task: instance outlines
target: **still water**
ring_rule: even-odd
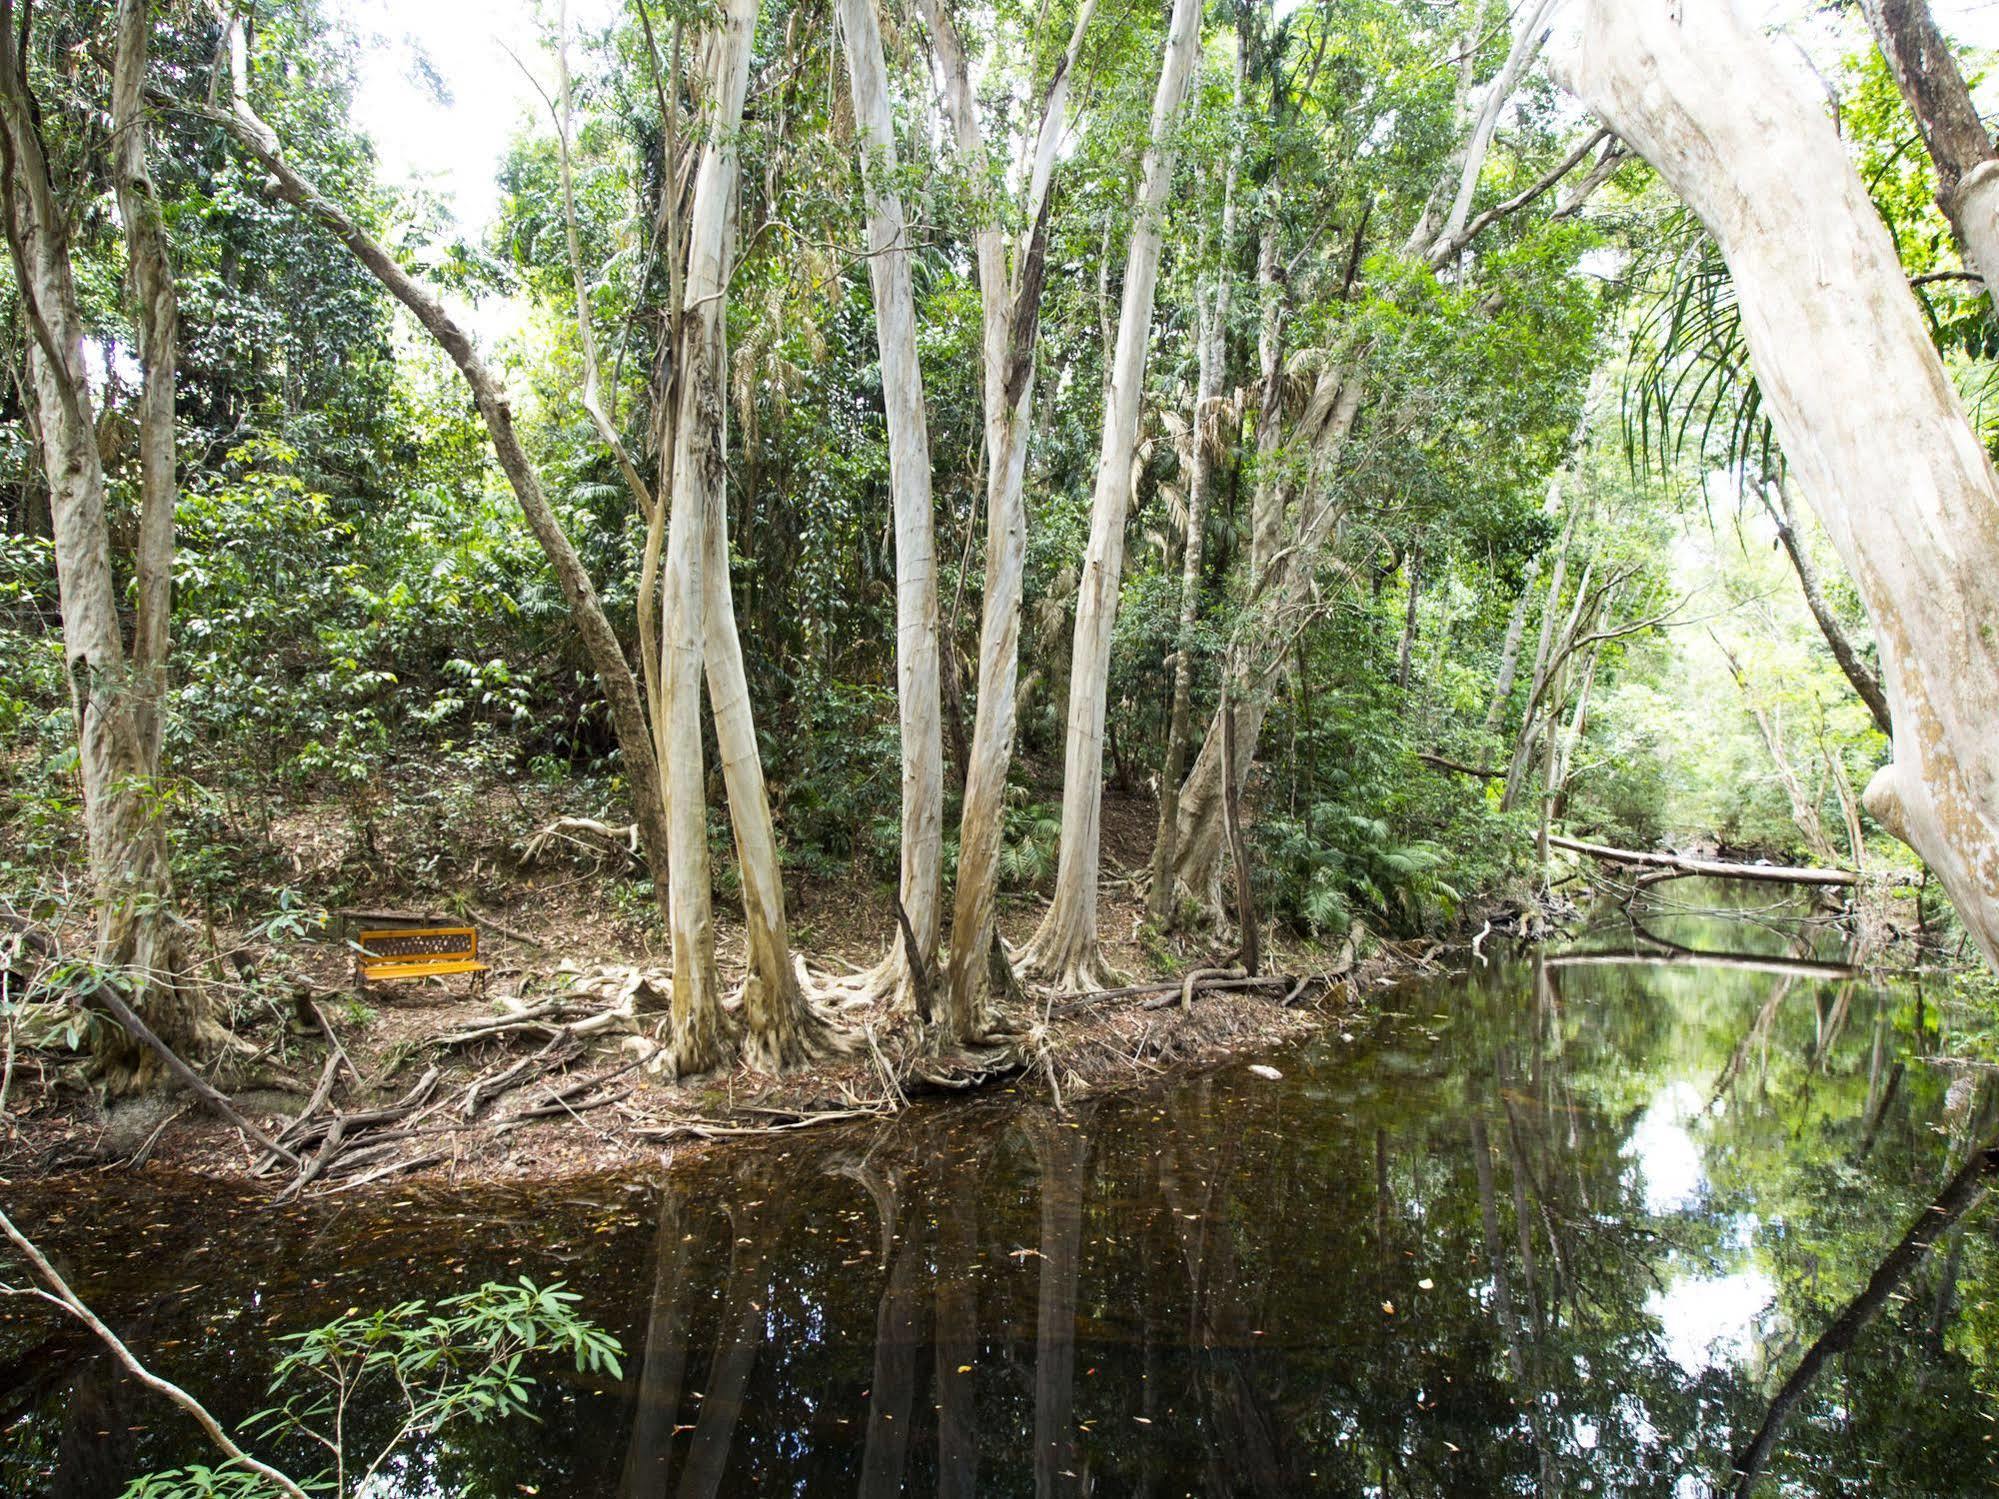
[[[709,1154],[664,1174],[590,1180],[536,1193],[419,1191],[276,1208],[233,1189],[106,1175],[7,1198],[83,1291],[154,1365],[234,1421],[261,1407],[275,1338],[357,1308],[441,1297],[496,1277],[563,1278],[627,1349],[623,1381],[538,1370],[537,1419],[475,1428],[412,1447],[372,1491],[383,1495],[1707,1495],[1958,1495],[1999,1491],[1999,1210],[1974,1207],[1886,1289],[1851,1350],[1827,1356],[1823,1339],[1938,1192],[1999,1129],[1999,1073],[1936,1062],[1958,1013],[1916,985],[1847,977],[1773,908],[1721,922],[1668,908],[1571,951],[1385,992],[1368,1018],[1266,1059],[1279,1081],[1234,1065],[1151,1092],[1058,1112],[1023,1098],[920,1111],[880,1125]],[[0,1486],[7,1494],[116,1495],[131,1477],[204,1455],[191,1426],[118,1375],[86,1338],[13,1302],[0,1310]],[[1759,1475],[1732,1472],[1780,1393],[1784,1420]],[[383,1403],[352,1412],[358,1445],[385,1437]],[[1728,965],[1675,952],[1676,944],[1757,959]],[[310,1452],[261,1452],[311,1473]]]

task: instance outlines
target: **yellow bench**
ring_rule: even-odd
[[[474,992],[482,991],[488,966],[479,960],[477,929],[470,927],[420,927],[360,931],[355,937],[357,985],[364,989],[368,984],[464,974],[474,974]]]

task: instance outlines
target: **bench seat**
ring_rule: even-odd
[[[488,971],[488,965],[478,961],[466,960],[416,961],[384,960],[363,963],[363,975],[370,980],[390,980]]]
[[[490,966],[479,960],[477,931],[473,928],[440,926],[369,930],[358,933],[355,943],[356,981],[364,989],[369,983],[403,981],[466,974],[474,975],[477,993]]]

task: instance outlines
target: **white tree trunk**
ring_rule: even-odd
[[[1024,228],[1009,269],[1007,238],[993,213],[975,234],[983,320],[983,384],[987,463],[987,533],[976,716],[964,794],[948,976],[939,1031],[947,1040],[972,1041],[987,1029],[999,859],[1003,836],[1004,793],[1014,737],[1022,586],[1027,540],[1022,498],[1042,274],[1045,259],[1047,194],[1067,124],[1067,104],[1075,65],[1094,10],[1094,0],[1082,0],[1063,61],[1049,88],[1022,202]],[[941,0],[919,0],[931,33],[958,161],[975,182],[989,182],[990,157],[980,136],[966,55]]]
[[[733,618],[711,622],[728,597],[725,527],[727,254],[737,189],[738,136],[760,0],[727,0],[706,49],[709,134],[700,155],[690,213],[666,551],[661,581],[662,631],[661,698],[667,739],[666,768],[673,967],[671,1067],[681,1076],[706,1071],[726,1060],[730,1041],[716,972],[700,706],[704,666],[710,670],[718,741],[734,810],[745,810],[741,734],[749,706],[729,689],[741,663],[727,659],[735,645]],[[755,820],[741,818],[735,823],[747,919],[752,923],[751,989],[771,960],[766,950],[759,965],[755,927],[761,922],[767,946],[771,871],[762,868],[764,850],[745,843],[744,832]],[[761,800],[761,775],[751,729],[747,755]],[[777,896],[777,938],[782,945],[782,891]],[[723,655],[718,671],[708,653]]]
[[[173,453],[172,447],[173,295],[160,220],[146,182],[146,135],[138,104],[146,67],[147,33],[142,6],[121,0],[113,95],[124,133],[114,171],[133,214],[126,224],[147,380],[142,402],[141,621],[130,658],[120,628],[106,514],[106,489],[83,350],[83,327],[68,250],[69,229],[41,142],[21,49],[0,46],[0,128],[7,168],[0,185],[0,210],[27,329],[25,361],[50,502],[65,659],[77,729],[85,824],[97,918],[96,958],[128,991],[130,1005],[170,1048],[189,1056],[215,1038],[201,992],[183,984],[168,850],[156,798],[159,681],[166,640],[166,589],[172,549]],[[114,1092],[148,1086],[161,1078],[159,1059],[113,1024],[100,1030],[96,1063]],[[12,3],[0,3],[0,34],[15,35]]]
[[[1164,925],[1171,917],[1179,799],[1190,740],[1194,634],[1199,620],[1208,504],[1215,445],[1208,441],[1211,408],[1218,399],[1226,361],[1228,327],[1232,303],[1237,183],[1242,157],[1241,128],[1248,75],[1249,37],[1238,33],[1233,102],[1237,130],[1225,173],[1217,268],[1211,295],[1197,294],[1197,377],[1186,490],[1187,511],[1166,745],[1159,780],[1159,813],[1147,884],[1147,912],[1154,925]],[[1267,226],[1259,250],[1259,286],[1266,296],[1259,345],[1270,346],[1278,337],[1281,302],[1275,293],[1275,225]],[[1271,481],[1259,471],[1258,493]]]
[[[1102,775],[1108,676],[1136,451],[1141,401],[1162,242],[1162,215],[1179,154],[1173,137],[1199,56],[1202,13],[1201,0],[1175,0],[1155,96],[1127,257],[1114,368],[1106,401],[1089,540],[1079,587],[1070,684],[1059,866],[1054,901],[1021,960],[1024,973],[1069,991],[1108,986],[1097,935]]]
[[[1999,964],[1999,738],[1991,733],[1999,676],[1999,477],[1968,423],[1913,299],[1891,241],[1824,110],[1823,100],[1804,94],[1769,44],[1720,0],[1682,0],[1673,8],[1632,0],[1589,0],[1571,84],[1701,217],[1728,261],[1763,399],[1793,473],[1854,579],[1874,623],[1895,730],[1895,760],[1875,775],[1864,796],[1868,809],[1935,869],[1987,959]]]
[[[938,609],[927,413],[918,355],[905,216],[895,184],[898,162],[876,0],[839,0],[855,117],[862,137],[868,195],[870,265],[889,443],[890,483],[896,536],[898,693],[902,762],[900,898],[917,948],[912,953],[901,934],[875,978],[877,991],[893,990],[903,1006],[914,1004],[914,974],[935,975],[940,933],[943,793]]]

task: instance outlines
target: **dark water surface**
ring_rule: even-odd
[[[1270,1058],[1275,1082],[1239,1064],[1150,1093],[1072,1110],[1002,1099],[712,1155],[672,1171],[524,1192],[418,1192],[275,1207],[227,1188],[111,1174],[5,1196],[140,1354],[234,1421],[261,1407],[275,1338],[358,1308],[448,1295],[497,1277],[563,1278],[626,1346],[625,1382],[540,1370],[537,1417],[418,1443],[373,1492],[386,1495],[1708,1494],[1732,1489],[1731,1460],[1764,1422],[1772,1397],[1999,1117],[1993,1072],[1934,1065],[1942,1028],[1962,1020],[1910,983],[1883,987],[1790,961],[1810,948],[1779,921],[1713,920],[1664,912],[1641,935],[1608,933],[1593,957],[1526,961],[1385,994],[1380,1015]],[[1999,1211],[1967,1214],[1887,1297],[1882,1314],[1800,1392],[1755,1494],[1957,1495],[1999,1489]],[[0,1488],[10,1494],[115,1495],[132,1476],[204,1456],[191,1425],[128,1383],[80,1332],[13,1301],[0,1310]],[[1761,969],[1672,955],[1673,942],[1777,959]],[[356,1447],[385,1435],[388,1407],[355,1411]],[[310,1473],[310,1452],[262,1453]]]

